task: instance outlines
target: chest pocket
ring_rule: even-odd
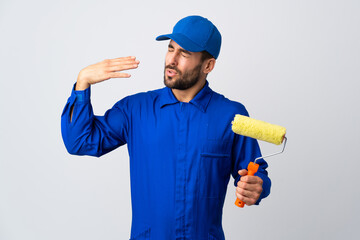
[[[231,171],[231,145],[229,142],[225,142],[218,140],[211,140],[207,139],[204,143],[203,150],[201,154],[199,171],[200,196],[210,198],[221,198],[225,195]]]

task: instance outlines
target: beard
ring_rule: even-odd
[[[185,71],[184,73],[179,70],[176,66],[165,65],[164,76],[164,85],[172,89],[185,90],[186,90],[192,87],[199,81],[202,64],[201,62],[199,65],[198,65],[192,70]],[[170,77],[166,75],[166,69],[171,69],[176,71],[177,73],[178,74],[174,77]]]

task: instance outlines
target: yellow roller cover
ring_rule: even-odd
[[[249,117],[238,114],[236,114],[234,119],[232,122],[232,131],[237,134],[245,136],[279,145],[283,142],[284,137],[286,133],[286,128],[281,126],[272,124],[259,120],[253,119]]]

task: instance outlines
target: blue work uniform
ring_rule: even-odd
[[[235,187],[239,179],[238,170],[247,168],[248,163],[261,155],[257,140],[236,134],[231,131],[231,122],[236,114],[249,115],[242,104],[230,100],[210,89],[207,81],[200,92],[188,103],[178,101],[168,87],[126,97],[119,101],[102,116],[94,116],[90,100],[90,87],[82,91],[73,91],[63,111],[61,123],[63,139],[69,154],[99,156],[109,152],[127,143],[130,161],[130,176],[132,203],[132,222],[130,239],[178,240],[183,239],[206,240],[210,239],[225,240],[222,224],[222,211],[230,175],[233,175]],[[267,175],[267,163],[262,159],[257,161],[260,166],[256,175],[263,179],[263,190],[258,202],[269,194],[271,182]],[[234,210],[239,210],[239,220],[242,212],[234,205]],[[72,120],[70,120],[71,109],[73,110]]]

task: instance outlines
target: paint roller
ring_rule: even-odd
[[[250,162],[248,166],[248,175],[252,176],[258,171],[259,165],[255,163],[257,160],[276,155],[281,153],[284,151],[287,139],[285,136],[286,132],[286,128],[281,126],[272,124],[259,120],[253,119],[249,117],[237,114],[232,122],[232,131],[237,134],[245,136],[264,141],[278,145],[284,143],[282,151],[265,156],[262,156],[255,159],[254,162]],[[239,207],[244,207],[245,203],[237,198],[235,204]]]

